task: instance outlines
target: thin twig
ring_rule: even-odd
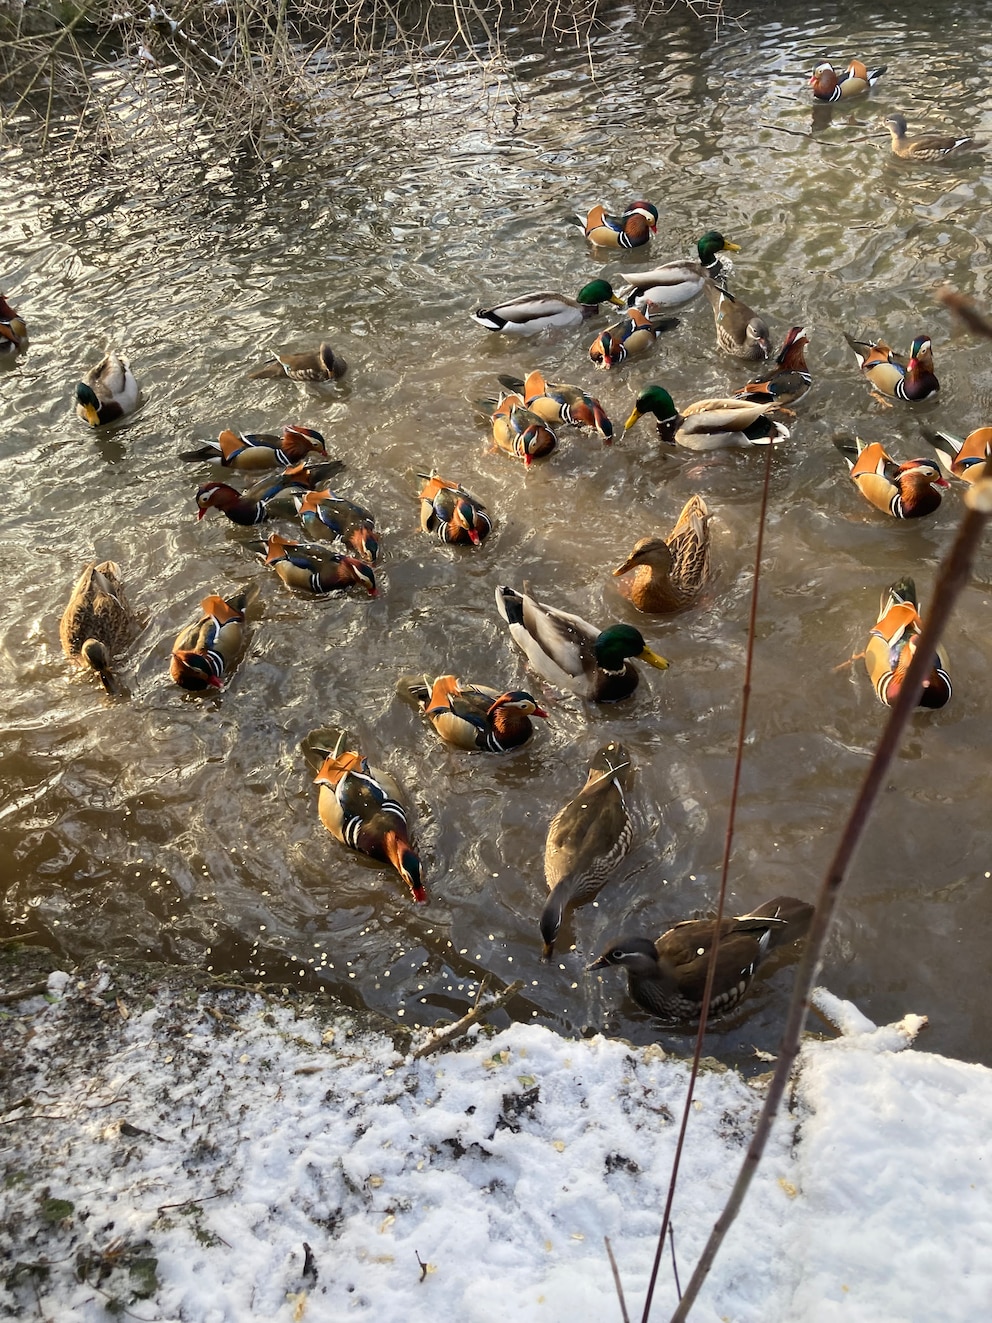
[[[461,1036],[477,1021],[484,1015],[500,1007],[517,995],[524,985],[524,980],[516,980],[484,1004],[478,1002],[463,1016],[453,1024],[433,1035],[411,1054],[413,1060],[420,1059],[436,1051],[454,1039]]]

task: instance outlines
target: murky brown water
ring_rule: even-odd
[[[706,911],[716,894],[738,722],[761,456],[660,454],[648,422],[611,448],[568,430],[556,455],[528,471],[490,450],[471,401],[495,393],[497,374],[532,369],[593,386],[618,424],[645,383],[663,382],[680,405],[743,383],[748,371],[715,351],[709,306],[694,303],[651,355],[595,378],[586,354],[592,329],[522,343],[486,334],[468,320],[474,306],[540,285],[574,291],[603,268],[567,217],[595,203],[654,198],[664,220],[645,262],[678,257],[714,225],[741,244],[732,284],[782,334],[794,322],[809,327],[815,386],[774,464],[750,723],[731,879],[733,910],[742,911],[781,891],[812,899],[884,718],[861,667],[834,669],[865,643],[882,587],[912,572],[925,600],[961,509],[953,489],[934,518],[901,525],[875,514],[855,493],[830,437],[853,429],[905,458],[922,451],[920,422],[962,433],[992,418],[990,349],[954,326],[931,292],[946,279],[989,307],[990,173],[987,155],[919,168],[893,160],[879,122],[898,109],[911,123],[992,135],[984,88],[990,46],[976,4],[905,9],[869,29],[856,9],[795,7],[721,36],[675,18],[659,19],[649,44],[620,22],[598,41],[599,81],[576,52],[527,50],[517,67],[521,105],[480,111],[475,70],[458,70],[417,119],[384,94],[325,126],[341,142],[336,166],[303,148],[265,173],[162,171],[155,204],[134,202],[126,177],[49,180],[23,155],[8,158],[1,285],[31,324],[30,354],[0,381],[4,491],[0,867],[5,883],[0,933],[36,932],[69,954],[118,951],[324,983],[389,1015],[424,1023],[466,1007],[483,972],[528,984],[514,1011],[575,1033],[589,1025],[647,1040],[657,1031],[625,998],[619,974],[600,981],[582,971],[605,937]],[[877,1019],[926,1012],[930,1048],[992,1063],[988,814],[989,559],[947,636],[955,694],[944,711],[917,716],[851,876],[822,978]],[[240,531],[216,514],[197,524],[192,493],[209,472],[176,456],[226,426],[267,431],[293,419],[318,427],[349,466],[340,487],[376,510],[386,552],[379,599],[302,601],[260,571]],[[637,764],[635,846],[595,905],[576,913],[554,968],[539,964],[544,838],[550,817],[581,784],[588,755],[616,735]],[[673,663],[619,707],[594,708],[533,682],[493,610],[493,586],[527,580],[537,595],[595,620],[632,619]],[[431,904],[414,909],[393,876],[345,853],[321,828],[300,741],[313,726],[342,725],[408,788]],[[504,759],[448,752],[393,693],[400,674],[452,671],[487,684],[533,685],[552,710],[529,747]],[[132,702],[115,704],[67,671],[57,621],[84,561],[116,558],[148,623],[131,652]],[[714,580],[697,610],[672,619],[638,619],[608,574],[637,536],[667,531],[690,491],[703,493],[712,511]],[[247,657],[218,700],[185,699],[167,678],[171,642],[206,591],[228,592],[261,575],[260,607]],[[842,332],[907,344],[921,330],[932,335],[942,389],[937,401],[888,409],[870,401]],[[481,551],[441,548],[418,532],[417,475],[435,466],[486,500],[498,527]],[[129,427],[94,437],[72,416],[71,384],[111,344],[129,352],[147,401]],[[327,393],[244,379],[268,346],[307,347],[326,335],[351,363],[347,378]],[[814,119],[803,76],[822,57],[890,65],[873,96]],[[711,1043],[734,1057],[773,1043],[791,978],[783,966],[759,985],[746,1017]]]

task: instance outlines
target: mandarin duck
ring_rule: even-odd
[[[315,491],[323,492],[329,489],[331,479],[345,467],[344,462],[336,459],[326,460],[317,459],[310,462],[301,461],[285,467],[274,474],[267,474],[248,487],[243,494],[246,499],[265,501],[272,515],[292,517],[296,514],[295,499],[297,495]]]
[[[718,931],[715,919],[682,921],[654,940],[639,936],[614,939],[588,968],[593,971],[617,965],[627,971],[629,996],[648,1013],[673,1026],[697,1028],[702,1012],[708,962]],[[719,924],[719,949],[706,1022],[714,1022],[734,1010],[746,993],[760,965],[774,949],[793,943],[805,935],[815,912],[810,904],[788,897],[776,897],[745,916],[724,918]]]
[[[905,362],[885,342],[865,342],[856,340],[845,333],[845,338],[855,355],[862,374],[879,396],[914,402],[924,401],[939,390],[939,383],[934,371],[931,340],[923,334],[913,340],[909,361]]]
[[[378,558],[380,546],[375,531],[375,520],[372,513],[359,504],[327,490],[294,494],[294,502],[304,530],[309,537],[316,540],[329,536],[340,540],[352,554],[374,564]]]
[[[602,702],[619,700],[631,696],[639,683],[639,673],[627,658],[637,658],[658,669],[668,669],[668,661],[648,648],[640,632],[628,624],[615,624],[601,631],[579,616],[542,604],[526,593],[501,585],[494,590],[498,612],[508,626],[511,637],[524,653],[531,668],[551,684],[591,701]]]
[[[0,292],[0,355],[17,353],[27,347],[28,339],[28,333],[26,324],[17,311],[12,308],[4,295]]]
[[[75,414],[92,427],[102,426],[129,415],[135,411],[139,402],[140,390],[126,357],[111,350],[97,365],[90,369],[75,388]]]
[[[411,843],[407,816],[398,784],[386,773],[371,767],[365,757],[357,750],[342,752],[343,734],[332,751],[312,745],[304,751],[310,761],[314,752],[323,755],[314,780],[318,787],[318,812],[321,822],[334,838],[347,847],[392,867],[404,882],[415,902],[426,903],[427,895],[422,881],[420,860]],[[323,733],[316,731],[311,741]]]
[[[631,843],[633,827],[625,796],[632,773],[630,760],[623,746],[614,740],[600,748],[590,761],[585,782],[580,790],[553,818],[546,837],[544,868],[549,893],[541,915],[542,959],[550,960],[567,907],[584,904],[595,898],[613,870],[626,854]]]
[[[218,595],[208,595],[200,603],[201,616],[180,632],[173,646],[170,664],[170,675],[175,683],[189,692],[203,692],[209,688],[222,689],[226,678],[242,654],[247,635],[246,610],[257,594],[257,585],[252,584],[248,588],[225,599]]]
[[[547,292],[534,292],[515,297],[490,308],[481,308],[471,314],[472,320],[488,330],[518,335],[532,335],[547,330],[578,326],[598,313],[601,305],[608,302],[622,308],[625,302],[615,294],[609,281],[598,279],[583,285],[574,299],[559,293]]]
[[[639,272],[622,272],[619,277],[627,283],[622,293],[632,299],[634,305],[649,315],[657,308],[678,306],[691,301],[703,292],[707,278],[717,279],[726,275],[726,269],[718,256],[721,251],[739,252],[741,248],[716,231],[709,231],[697,241],[698,262],[673,260],[656,269]]]
[[[526,743],[534,733],[531,717],[547,718],[548,714],[528,692],[516,690],[504,691],[483,685],[461,683],[454,675],[442,675],[429,682],[403,682],[407,691],[417,702],[421,710],[444,742],[460,749],[505,753]]]
[[[804,396],[811,387],[812,378],[805,359],[804,349],[809,342],[804,327],[794,326],[788,332],[772,367],[753,381],[733,393],[735,398],[757,403],[772,401],[780,407],[792,404]]]
[[[243,471],[251,471],[277,467],[285,468],[303,461],[314,452],[327,457],[326,445],[323,436],[314,429],[291,423],[284,428],[282,435],[237,433],[229,429],[221,431],[216,442],[208,442],[193,450],[182,452],[178,458],[185,461],[212,461]]]
[[[895,701],[901,689],[923,627],[919,612],[915,584],[912,578],[906,577],[882,593],[877,623],[872,630],[864,654],[865,666],[876,694],[882,703],[891,706]],[[928,677],[924,679],[917,706],[935,709],[946,706],[953,690],[947,670],[946,654],[938,650],[933,666]]]
[[[347,363],[336,354],[329,342],[323,341],[315,351],[285,354],[273,351],[274,357],[247,373],[248,379],[287,379],[299,382],[318,383],[341,379],[347,369]]]
[[[646,245],[657,231],[658,209],[654,204],[644,201],[635,201],[619,217],[608,214],[602,205],[596,205],[584,217],[580,214],[576,218],[588,240],[597,246],[628,250]]]
[[[270,517],[269,502],[265,499],[254,499],[244,495],[228,484],[222,483],[209,483],[199,486],[195,494],[195,499],[198,509],[197,519],[202,520],[211,508],[219,510],[230,520],[241,526],[251,526],[267,521]]]
[[[762,360],[768,357],[770,350],[770,332],[766,322],[751,309],[712,279],[707,279],[704,288],[713,309],[717,343],[722,350],[733,357],[749,360]]]
[[[636,308],[630,308],[620,321],[607,328],[596,337],[589,349],[589,357],[597,367],[608,370],[625,362],[630,358],[645,351],[653,345],[662,333],[680,324],[676,318],[650,318]]]
[[[639,395],[624,427],[625,432],[629,431],[643,415],[651,414],[656,418],[658,435],[668,445],[678,444],[690,450],[701,451],[729,448],[744,448],[774,444],[790,439],[789,428],[768,416],[779,406],[775,402],[753,403],[736,398],[708,399],[695,402],[679,413],[667,389],[653,384]]]
[[[521,459],[528,468],[534,459],[547,457],[557,447],[557,438],[555,433],[540,416],[525,406],[522,396],[515,394],[502,395],[491,415],[492,435],[496,448],[513,457]]]
[[[326,543],[293,541],[277,533],[272,533],[264,544],[257,548],[260,554],[264,553],[264,563],[272,567],[278,576],[287,587],[315,595],[322,595],[354,587],[363,587],[371,598],[378,593],[374,571],[368,562],[354,557],[333,552]]]
[[[62,648],[68,658],[80,666],[88,666],[98,675],[106,691],[112,696],[120,696],[126,692],[113,666],[112,657],[127,645],[133,634],[137,623],[124,594],[120,568],[115,562],[107,560],[85,566],[74,587],[60,621],[59,631]]]
[[[830,63],[824,62],[814,68],[809,79],[809,85],[812,89],[814,99],[821,102],[833,102],[862,94],[870,90],[888,68],[884,65],[870,71],[862,61],[854,59],[841,74],[838,74]]]
[[[950,135],[931,134],[912,139],[908,138],[906,120],[901,114],[893,114],[886,119],[885,123],[891,135],[891,151],[901,159],[929,162],[939,161],[953,153],[965,150],[974,150],[985,146],[987,142],[967,136],[958,137]]]
[[[984,426],[971,431],[963,440],[947,432],[923,430],[922,435],[934,448],[945,470],[965,482],[972,483],[986,476],[984,465],[992,456],[992,427]]]
[[[709,510],[700,496],[693,494],[686,502],[673,529],[667,538],[644,538],[638,541],[628,557],[612,573],[616,578],[634,572],[630,580],[621,578],[618,589],[639,611],[657,613],[679,611],[692,604],[709,575]]]
[[[492,523],[483,504],[459,485],[434,474],[418,475],[426,481],[420,492],[422,530],[437,537],[442,543],[480,545],[492,530]]]
[[[608,445],[612,442],[613,426],[599,400],[589,395],[580,388],[566,383],[548,382],[540,371],[532,371],[524,381],[508,375],[500,375],[499,381],[505,388],[522,396],[526,406],[552,425],[562,423],[577,427],[591,426]]]
[[[939,465],[931,460],[920,458],[897,464],[878,442],[868,444],[856,437],[853,443],[845,438],[835,439],[834,444],[844,457],[850,469],[850,476],[866,500],[877,509],[896,518],[905,519],[921,517],[933,513],[941,503],[940,488],[949,486],[940,471]]]

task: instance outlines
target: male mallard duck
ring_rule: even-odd
[[[565,383],[547,381],[540,371],[532,371],[524,381],[507,375],[500,375],[499,380],[505,388],[522,396],[527,407],[551,424],[562,423],[576,427],[591,426],[598,432],[606,444],[611,444],[613,429],[612,424],[599,401],[578,387]]]
[[[425,479],[425,485],[420,491],[421,511],[421,526],[424,532],[435,535],[443,543],[479,545],[491,531],[492,523],[483,504],[458,484],[444,479],[433,473],[419,476]]]
[[[809,85],[813,90],[814,99],[823,102],[832,102],[863,94],[871,89],[882,75],[888,70],[886,65],[870,70],[860,61],[855,59],[851,61],[844,72],[838,75],[830,63],[824,62],[815,67],[809,79]]]
[[[537,292],[521,295],[490,308],[481,308],[471,314],[472,320],[489,330],[519,335],[532,335],[545,330],[577,326],[598,313],[601,304],[608,302],[622,308],[625,304],[614,292],[609,282],[603,278],[585,284],[574,299],[559,293]]]
[[[677,410],[668,390],[653,384],[639,395],[632,412],[625,422],[625,432],[634,426],[640,417],[649,413],[656,417],[658,435],[667,444],[678,444],[691,450],[704,451],[725,448],[741,448],[778,443],[790,438],[789,428],[767,416],[778,407],[777,403],[751,403],[737,398],[709,399],[695,402],[681,412]]]
[[[697,1027],[702,1012],[708,962],[717,932],[716,920],[684,920],[653,940],[641,936],[613,940],[588,969],[595,970],[617,965],[627,970],[629,995],[645,1010],[670,1025]],[[735,1009],[745,994],[758,968],[772,950],[798,940],[807,933],[814,911],[810,904],[788,897],[776,897],[745,916],[723,919],[719,926],[719,946],[707,1020],[712,1023]]]
[[[528,468],[535,458],[545,458],[557,447],[557,436],[539,415],[526,407],[520,394],[502,395],[491,416],[493,439],[497,448],[512,457],[521,459]]]
[[[181,453],[179,459],[186,461],[215,461],[223,466],[245,471],[291,466],[306,459],[314,451],[327,458],[326,444],[321,434],[314,429],[298,425],[286,425],[281,436],[270,434],[245,434],[226,429],[220,433],[216,442],[208,442],[196,449]]]
[[[709,231],[697,241],[698,262],[674,260],[650,271],[620,273],[620,278],[626,282],[625,294],[634,296],[634,305],[650,315],[655,308],[679,306],[696,298],[703,291],[707,278],[719,279],[725,272],[718,254],[723,251],[739,252],[741,248],[716,231]]]
[[[218,595],[208,595],[200,603],[201,616],[179,633],[173,646],[170,665],[170,674],[175,683],[191,692],[201,692],[209,688],[223,689],[223,681],[239,659],[246,640],[246,609],[257,594],[257,585],[252,584],[248,588],[225,599]]]
[[[632,771],[629,758],[621,743],[612,741],[598,750],[590,762],[585,783],[579,792],[555,815],[549,827],[546,841],[544,867],[549,894],[541,914],[540,927],[543,944],[542,959],[550,960],[567,906],[585,904],[596,896],[612,871],[628,851],[632,836],[632,824],[625,797]]]
[[[341,379],[347,369],[347,364],[340,356],[336,355],[331,345],[324,340],[315,351],[286,354],[275,352],[273,357],[247,374],[249,379],[269,379],[284,378],[300,382],[317,383]]]
[[[662,333],[679,325],[678,318],[650,318],[638,309],[630,308],[621,320],[600,333],[589,348],[589,356],[596,366],[605,369],[613,368],[651,347]]]
[[[974,430],[963,440],[943,431],[923,431],[924,438],[934,447],[945,470],[961,480],[971,483],[985,476],[985,464],[992,456],[992,427],[984,426]]]
[[[431,683],[406,683],[406,690],[416,701],[443,741],[458,748],[503,753],[524,745],[533,735],[532,717],[547,718],[548,714],[528,692],[516,690],[503,691],[483,685],[463,684],[453,674],[436,677]]]
[[[602,631],[578,616],[540,603],[530,596],[506,586],[498,586],[495,591],[497,610],[509,627],[510,635],[525,654],[531,667],[547,681],[582,698],[600,702],[623,699],[633,693],[639,681],[639,673],[627,658],[637,658],[658,669],[667,669],[669,662],[649,649],[639,631],[630,625],[615,624]]]
[[[865,650],[865,666],[879,700],[884,704],[893,705],[901,689],[923,627],[919,612],[915,584],[912,578],[908,577],[892,585],[882,594],[879,614]],[[934,665],[925,681],[916,705],[935,709],[945,706],[951,697],[952,687],[947,670],[946,654],[938,650]]]
[[[81,666],[89,666],[97,673],[106,691],[114,697],[125,692],[112,665],[112,656],[123,649],[130,640],[136,623],[123,591],[120,568],[115,562],[108,560],[97,564],[90,564],[85,567],[73,589],[60,621],[60,640],[66,656]]]
[[[580,215],[576,217],[587,239],[597,246],[629,250],[647,244],[657,231],[658,209],[654,204],[644,201],[635,201],[619,217],[608,214],[602,205],[594,206],[585,217]]]
[[[374,570],[366,561],[333,552],[326,543],[309,543],[293,541],[274,532],[260,548],[264,555],[264,563],[272,567],[287,587],[315,595],[321,595],[358,586],[365,588],[370,597],[378,596]]]
[[[985,141],[966,136],[957,137],[950,135],[929,134],[913,139],[908,138],[905,118],[900,114],[893,114],[886,119],[885,123],[891,135],[891,151],[901,159],[934,162],[943,159],[952,153],[964,150],[973,150],[986,146]]]
[[[0,292],[0,354],[11,354],[22,350],[27,346],[28,336],[27,326],[16,310],[11,307],[4,295]]]
[[[781,407],[792,404],[804,396],[811,387],[811,374],[806,363],[804,349],[809,342],[804,327],[794,326],[788,332],[772,368],[734,393],[735,398],[758,403],[771,401]]]
[[[844,457],[850,469],[850,476],[866,500],[877,509],[894,517],[904,519],[921,517],[933,513],[942,502],[939,488],[948,486],[936,462],[921,458],[899,463],[893,460],[878,442],[867,444],[856,437],[853,443],[845,438],[835,439],[834,444]]]
[[[133,413],[138,406],[140,393],[138,384],[125,357],[112,350],[75,386],[76,415],[93,427],[102,426]]]
[[[909,359],[906,363],[885,342],[864,342],[856,340],[845,333],[845,338],[856,356],[860,370],[875,392],[883,396],[911,402],[918,402],[928,398],[939,390],[939,383],[933,369],[932,343],[926,335],[917,336],[913,341]]]
[[[748,360],[764,360],[770,352],[770,332],[766,322],[750,308],[711,279],[707,279],[704,288],[713,309],[718,346],[731,356]]]
[[[314,491],[294,494],[294,503],[305,532],[315,541],[327,536],[340,539],[353,555],[373,563],[378,559],[379,542],[375,532],[375,519],[372,513],[355,502],[329,491]]]
[[[693,602],[709,575],[709,512],[703,499],[694,493],[686,502],[672,531],[667,538],[644,538],[638,541],[625,561],[612,572],[615,578],[634,571],[633,577],[618,584],[619,591],[640,611],[660,613],[682,610]]]

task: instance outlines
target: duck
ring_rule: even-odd
[[[3,293],[0,291],[0,355],[17,353],[26,348],[28,341],[28,333],[25,321],[16,310],[11,307]]]
[[[271,515],[293,517],[296,513],[295,497],[300,494],[313,491],[328,491],[331,480],[345,467],[343,461],[336,459],[300,461],[282,468],[274,474],[268,473],[246,488],[243,495],[246,499],[264,501]]]
[[[455,676],[448,673],[428,682],[407,684],[407,689],[444,743],[462,749],[504,753],[520,747],[529,741],[533,733],[532,717],[547,719],[548,714],[531,694],[521,690],[504,691],[484,685],[462,682]]]
[[[285,468],[304,461],[315,452],[327,459],[326,443],[322,435],[314,429],[296,424],[286,425],[281,435],[240,433],[227,429],[221,431],[216,442],[208,442],[192,450],[180,453],[179,458],[184,461],[210,461],[243,471],[252,471],[278,467]]]
[[[890,457],[879,442],[867,444],[856,436],[853,442],[845,438],[836,438],[834,444],[844,457],[850,469],[850,477],[866,500],[878,510],[899,519],[919,518],[932,513],[941,505],[941,489],[949,485],[942,475],[938,464],[930,459],[920,458],[898,463]]]
[[[201,615],[179,633],[173,646],[170,664],[170,675],[175,683],[189,692],[201,693],[210,688],[223,689],[225,680],[241,655],[245,644],[247,631],[246,610],[257,594],[257,585],[253,585],[227,598],[215,594],[204,597],[200,604]]]
[[[287,354],[273,351],[273,357],[247,374],[248,379],[287,379],[298,382],[317,383],[339,380],[347,370],[347,363],[334,350],[328,342],[322,341],[317,350]]]
[[[608,370],[625,362],[630,358],[645,351],[653,345],[662,333],[680,324],[676,318],[650,318],[636,308],[630,308],[620,321],[609,327],[599,334],[589,348],[589,357],[597,367]]]
[[[703,286],[713,310],[718,347],[731,356],[750,361],[765,360],[770,352],[771,335],[766,322],[750,308],[709,277]]]
[[[560,293],[548,292],[533,292],[515,297],[489,308],[480,308],[471,314],[471,320],[491,331],[523,336],[534,335],[543,331],[575,327],[597,315],[603,302],[624,308],[624,300],[616,295],[610,283],[604,279],[596,279],[584,285],[574,299]]]
[[[636,658],[659,670],[667,669],[670,662],[648,648],[640,632],[630,624],[614,624],[602,630],[576,615],[542,604],[528,594],[500,584],[495,591],[497,610],[508,626],[511,637],[524,653],[532,669],[553,685],[595,702],[617,701],[632,695],[639,682],[639,673],[628,658]]]
[[[112,350],[95,366],[89,370],[75,388],[75,414],[92,427],[102,426],[132,414],[139,405],[140,390],[127,358]]]
[[[733,393],[735,398],[758,403],[771,401],[780,407],[791,405],[803,397],[811,389],[812,379],[805,357],[804,351],[809,342],[805,328],[801,326],[793,326],[788,332],[771,368],[753,381]]]
[[[557,435],[539,415],[526,407],[522,396],[515,393],[501,396],[491,416],[493,440],[497,448],[512,457],[521,459],[528,468],[535,459],[548,457],[557,446]]]
[[[617,740],[612,740],[597,751],[589,762],[586,780],[576,795],[558,811],[550,823],[545,844],[544,871],[549,893],[540,917],[543,961],[551,960],[566,910],[571,906],[584,904],[595,898],[612,872],[628,852],[633,834],[633,824],[625,798],[632,775],[632,764],[626,749]]]
[[[433,472],[428,475],[418,475],[426,482],[419,494],[421,505],[421,527],[424,532],[436,536],[442,543],[480,545],[492,530],[492,523],[485,506],[458,483],[446,479]]]
[[[646,245],[657,231],[659,214],[656,205],[646,201],[635,201],[619,217],[608,214],[602,205],[596,205],[584,217],[580,215],[576,217],[587,239],[597,246],[629,250]]]
[[[863,94],[871,89],[887,71],[887,66],[883,65],[871,70],[860,60],[853,59],[842,73],[838,74],[830,63],[824,62],[817,65],[813,70],[809,79],[809,85],[812,89],[814,99],[821,102],[833,102]]]
[[[314,779],[318,787],[318,814],[323,825],[334,838],[346,847],[392,867],[408,889],[413,900],[420,905],[427,902],[427,894],[422,879],[421,861],[411,842],[407,814],[399,786],[390,775],[371,766],[365,756],[357,749],[342,752],[343,735],[332,750],[314,749],[324,755]]]
[[[680,446],[697,452],[731,448],[746,448],[780,443],[790,438],[790,429],[768,415],[779,407],[776,402],[754,403],[735,398],[717,398],[698,401],[688,406],[681,413],[677,410],[669,392],[661,386],[651,385],[641,392],[624,426],[626,434],[644,414],[651,414],[656,418],[658,435],[666,444]]]
[[[632,299],[635,306],[650,315],[655,308],[680,306],[694,300],[702,293],[708,278],[718,279],[726,275],[726,269],[719,256],[722,251],[739,252],[740,247],[715,230],[709,230],[697,242],[698,262],[674,260],[649,271],[619,273],[625,284],[622,294]]]
[[[505,374],[499,376],[500,383],[508,390],[522,396],[526,406],[553,426],[560,423],[576,427],[592,427],[608,445],[612,442],[613,426],[600,401],[577,386],[560,382],[549,382],[540,371],[534,370],[523,380]]]
[[[928,336],[920,335],[913,340],[909,360],[905,361],[883,342],[858,341],[845,333],[845,338],[855,355],[862,374],[879,396],[911,402],[921,402],[939,391],[939,382],[934,372],[932,342]]]
[[[618,589],[638,611],[657,613],[680,611],[692,604],[709,575],[709,510],[699,494],[693,494],[685,503],[676,523],[668,537],[641,538],[628,556],[612,573],[621,580]],[[621,578],[633,571],[632,579]]]
[[[891,706],[899,694],[923,628],[914,580],[907,576],[882,593],[878,617],[869,637],[864,656],[865,666],[876,694],[882,703]],[[938,650],[933,667],[924,682],[916,706],[932,709],[941,708],[949,702],[953,690],[947,668],[946,652]]]
[[[655,940],[641,936],[614,938],[588,967],[591,972],[617,965],[627,971],[629,996],[643,1009],[668,1025],[696,1029],[701,1017],[710,952],[715,942],[719,941],[713,985],[707,1011],[707,1024],[718,1020],[734,1010],[748,991],[756,972],[773,950],[794,943],[807,933],[814,914],[814,907],[793,897],[779,896],[743,916],[725,918],[718,924],[714,919],[688,920],[676,924]]]
[[[371,563],[376,563],[381,548],[375,530],[375,519],[372,513],[354,501],[329,491],[294,493],[294,502],[305,533],[313,540],[329,535],[340,540],[352,554]]]
[[[267,521],[270,517],[269,501],[265,499],[247,497],[228,484],[222,483],[210,483],[199,486],[195,494],[195,499],[198,509],[197,519],[202,520],[211,508],[220,510],[229,520],[240,526],[251,526]]]
[[[884,122],[890,133],[892,152],[901,159],[929,162],[939,161],[956,152],[976,150],[986,145],[985,140],[977,140],[969,136],[960,136],[933,134],[924,135],[913,139],[908,138],[906,119],[900,114],[892,114]]]
[[[992,427],[982,426],[972,431],[963,440],[947,432],[923,430],[922,435],[935,449],[943,467],[949,473],[963,481],[973,483],[986,476],[985,467],[986,461],[992,458]]]
[[[274,532],[258,550],[264,553],[264,563],[272,567],[278,576],[287,587],[315,595],[321,595],[354,587],[364,587],[370,597],[376,597],[378,592],[374,571],[368,563],[355,557],[332,552],[325,543],[297,542]]]
[[[97,675],[107,693],[114,697],[122,696],[126,692],[113,664],[113,658],[129,643],[137,623],[124,593],[120,566],[111,559],[100,562],[87,564],[77,580],[61,618],[59,629],[61,645],[66,656],[79,666],[91,668]]]

